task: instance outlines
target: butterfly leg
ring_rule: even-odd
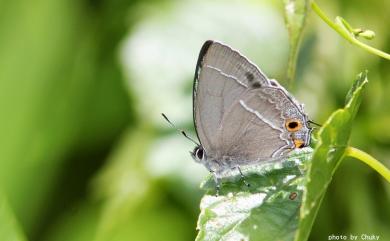
[[[210,171],[213,175],[216,186],[216,196],[219,196],[220,188],[220,181],[215,171]]]
[[[240,174],[241,178],[246,186],[249,187],[250,187],[250,184],[246,181],[245,177],[242,172],[240,167],[238,165],[237,168]]]

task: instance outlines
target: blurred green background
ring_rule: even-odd
[[[188,151],[192,150],[193,144],[171,129],[159,114],[163,111],[179,126],[193,134],[191,94],[193,76],[198,53],[203,42],[208,39],[217,39],[230,45],[250,58],[269,76],[284,82],[288,55],[288,36],[284,25],[282,1],[261,1],[151,0],[147,1],[115,0],[70,0],[4,1],[0,5],[0,240],[172,240],[193,240],[202,192],[199,188],[200,181],[207,175],[206,169],[192,161]],[[368,68],[370,81],[354,126],[351,144],[372,154],[390,168],[390,62],[348,44],[324,23],[312,12],[308,19],[299,55],[296,81],[291,91],[302,102],[312,119],[321,123],[336,109],[343,105],[345,95],[356,75]],[[346,158],[337,172],[324,200],[309,240],[326,240],[329,235],[370,234],[380,235],[382,240],[390,240],[390,185],[374,171],[357,161]],[[321,1],[317,2],[331,16],[341,15],[355,26],[374,30],[378,36],[370,43],[390,53],[389,11],[390,2],[385,0],[373,1]]]

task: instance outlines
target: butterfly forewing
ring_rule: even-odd
[[[248,87],[255,83],[259,85],[270,85],[265,75],[260,72],[256,66],[236,51],[227,46],[215,41],[207,41],[203,46],[200,52],[196,70],[194,86],[194,120],[198,136],[202,145],[209,154],[218,149],[220,142],[217,137],[217,133],[220,126],[223,115],[226,111]]]

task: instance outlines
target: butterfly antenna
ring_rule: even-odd
[[[200,146],[200,144],[196,142],[193,138],[189,137],[185,131],[176,127],[168,118],[164,113],[161,113],[161,114],[166,121],[175,129],[180,132],[183,136],[198,146]]]
[[[308,123],[313,124],[319,127],[321,127],[323,126],[311,120],[309,120]]]

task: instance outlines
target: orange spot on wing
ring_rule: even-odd
[[[286,127],[289,132],[295,132],[301,129],[302,127],[302,122],[300,120],[296,119],[287,119],[285,125]]]
[[[303,148],[305,144],[306,143],[302,140],[298,139],[294,139],[293,141],[295,146],[295,148]]]

